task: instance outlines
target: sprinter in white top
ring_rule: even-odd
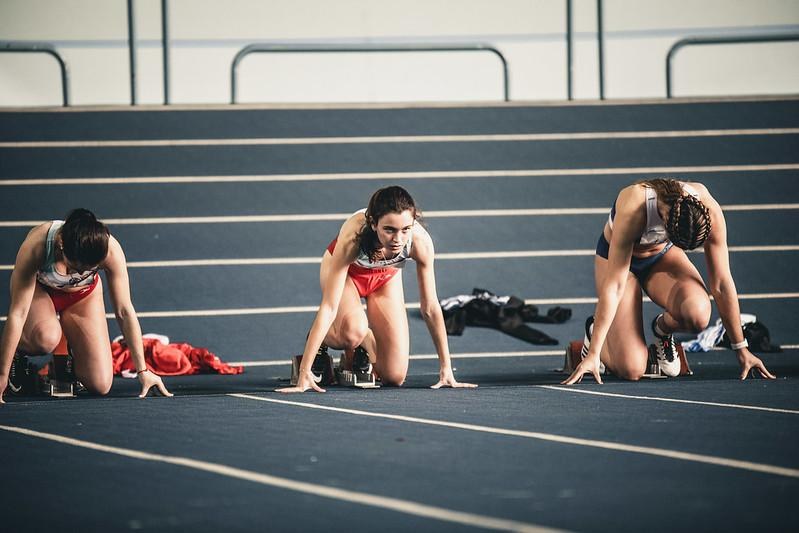
[[[88,210],[76,209],[63,221],[58,220],[38,225],[30,231],[19,248],[11,278],[11,299],[7,318],[0,343],[0,402],[9,385],[9,373],[16,351],[31,355],[53,352],[64,333],[73,355],[76,378],[93,394],[104,395],[110,391],[113,379],[112,356],[99,270],[105,271],[115,315],[136,367],[143,397],[153,386],[164,396],[170,396],[160,377],[146,369],[140,327],[131,300],[126,260],[120,244],[110,233],[107,227]]]
[[[418,221],[420,214],[410,194],[401,187],[393,186],[375,191],[366,209],[356,212],[343,224],[337,237],[328,247],[323,256],[320,272],[322,301],[306,341],[296,386],[277,389],[281,392],[324,391],[315,380],[311,365],[318,353],[330,347],[343,350],[350,366],[357,352],[367,355],[383,385],[402,386],[407,374],[409,361],[409,331],[400,269],[409,258],[416,262],[422,314],[438,354],[440,368],[439,379],[432,387],[473,387],[477,385],[457,382],[453,374],[443,316],[436,292],[434,269],[434,251],[432,239]],[[362,308],[361,298],[366,298],[366,311]]]
[[[740,364],[740,378],[744,380],[752,369],[765,378],[774,378],[760,359],[750,352],[741,325],[737,291],[730,271],[726,224],[721,208],[703,184],[659,178],[633,183],[620,192],[598,242],[595,259],[595,280],[598,297],[595,314],[586,321],[583,359],[563,384],[578,383],[587,372],[601,384],[601,366],[608,368],[619,378],[638,380],[647,370],[648,352],[642,325],[642,290],[664,310],[652,322],[652,331],[656,339],[656,356],[661,372],[669,376],[678,376],[680,368],[673,332],[699,332],[707,326],[712,311],[707,289],[698,271],[684,252],[703,246],[709,281],[709,288]]]

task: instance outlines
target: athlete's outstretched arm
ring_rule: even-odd
[[[412,255],[417,263],[417,274],[420,296],[420,310],[431,336],[439,358],[440,368],[439,380],[432,388],[439,388],[443,386],[456,387],[474,387],[478,385],[467,383],[460,383],[455,379],[452,368],[447,336],[443,315],[437,296],[434,268],[434,246],[428,233],[418,224],[414,231],[414,243]]]
[[[276,391],[286,393],[296,393],[303,392],[311,388],[318,392],[326,392],[314,381],[311,368],[317,353],[335,319],[344,289],[349,265],[356,259],[358,250],[357,235],[362,225],[355,215],[343,225],[339,233],[336,247],[332,255],[332,262],[324,288],[320,305],[306,341],[300,366],[298,380],[296,386],[280,388]]]
[[[719,313],[730,340],[731,344],[743,343],[745,339],[741,325],[740,312],[737,290],[730,270],[726,223],[721,207],[707,192],[706,188],[700,187],[702,201],[709,210],[712,223],[712,229],[704,247],[709,283],[709,288],[718,308]],[[750,351],[746,345],[736,350],[741,370],[740,378],[745,380],[751,370],[756,369],[761,376],[768,379],[772,379],[776,377],[768,371],[763,362]]]

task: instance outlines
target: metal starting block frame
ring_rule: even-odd
[[[583,345],[583,340],[574,340],[566,345],[565,354],[564,366],[562,370],[564,373],[571,374],[581,361],[581,353]],[[649,379],[660,379],[669,377],[661,373],[656,360],[652,355],[653,344],[648,347],[648,355],[647,372],[641,377]],[[683,348],[678,342],[676,346],[680,363],[680,371],[679,376],[693,375]]]
[[[375,379],[374,375],[371,373],[358,373],[343,369],[340,366],[335,369],[339,386],[353,387],[365,389],[371,389],[380,388]]]

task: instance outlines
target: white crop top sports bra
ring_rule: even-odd
[[[55,245],[54,241],[56,232],[64,223],[64,221],[54,219],[48,232],[46,242],[46,256],[44,264],[37,273],[37,281],[41,284],[47,287],[59,290],[75,287],[86,287],[93,284],[97,275],[97,270],[91,270],[78,273],[66,274],[61,274],[55,269],[56,255]]]
[[[664,222],[657,208],[657,194],[654,188],[645,186],[646,196],[647,223],[645,229],[639,241],[640,245],[654,245],[667,242],[668,238]],[[698,192],[687,184],[681,183],[683,190],[698,199]],[[615,201],[608,218],[608,224],[612,231],[616,210]]]

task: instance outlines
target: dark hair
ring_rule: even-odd
[[[89,210],[79,208],[73,210],[68,214],[64,223],[60,230],[61,243],[64,257],[78,266],[85,267],[94,267],[104,260],[108,252],[108,244],[110,233],[106,225],[97,220],[96,216]]]
[[[377,224],[380,218],[389,213],[401,213],[405,211],[410,211],[415,221],[421,221],[421,213],[408,191],[398,186],[389,186],[378,190],[371,196],[365,213],[366,223],[358,235],[360,247],[370,258],[381,246],[378,237],[372,226]]]
[[[690,194],[686,194],[680,182],[675,179],[667,178],[657,178],[638,182],[655,190],[659,199],[669,206],[669,219],[665,221],[666,231],[671,241],[680,248],[688,250],[694,249],[702,245],[708,237],[712,228],[710,213],[707,207],[697,198]]]

